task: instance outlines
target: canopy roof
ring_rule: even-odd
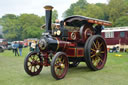
[[[65,22],[66,26],[71,26],[80,27],[85,24],[88,23],[93,24],[97,24],[106,26],[110,26],[113,24],[111,22],[103,20],[99,20],[99,19],[92,18],[81,16],[71,16],[65,19],[64,20],[64,24]]]

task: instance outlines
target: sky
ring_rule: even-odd
[[[12,14],[19,15],[25,13],[31,14],[35,14],[40,16],[44,16],[45,15],[45,11],[43,7],[46,5],[51,5],[55,8],[54,9],[58,11],[59,17],[57,18],[62,19],[62,14],[63,14],[65,10],[69,8],[71,4],[76,2],[79,0],[1,0],[0,3],[0,19],[3,15],[8,14]],[[108,0],[87,0],[88,3],[107,3]]]

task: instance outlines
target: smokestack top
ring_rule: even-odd
[[[44,8],[46,9],[44,10],[52,10],[54,8],[52,6],[48,5],[47,4]]]

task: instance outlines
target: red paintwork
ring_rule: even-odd
[[[75,47],[73,48],[68,48],[65,52],[68,56],[69,57],[83,57],[84,55],[84,48],[79,48]]]
[[[77,48],[77,57],[81,57],[84,56],[84,48]]]
[[[79,40],[80,38],[79,32],[74,32],[75,36],[76,34],[76,39],[74,40]],[[68,40],[73,40],[71,36],[72,32],[68,32]]]
[[[114,33],[114,38],[105,38],[105,32],[102,32],[102,36],[103,36],[108,46],[109,45],[114,45],[119,44],[124,45],[128,45],[128,31],[117,31],[115,32]],[[124,38],[120,37],[120,32],[125,32],[125,37]]]
[[[46,53],[43,53],[43,58],[44,56],[43,60],[44,59],[43,61],[43,65],[46,66],[50,66],[50,63],[48,61],[48,53],[44,52]]]
[[[66,51],[67,56],[70,57],[75,57],[76,55],[75,56],[76,52],[76,48],[68,48]]]

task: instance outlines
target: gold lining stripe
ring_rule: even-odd
[[[83,52],[84,49],[82,48],[77,48],[77,57],[83,57],[84,53]],[[82,54],[80,56],[78,53],[79,50],[82,50]]]
[[[59,42],[58,38],[56,38],[57,42],[57,47],[56,52],[59,48]]]

